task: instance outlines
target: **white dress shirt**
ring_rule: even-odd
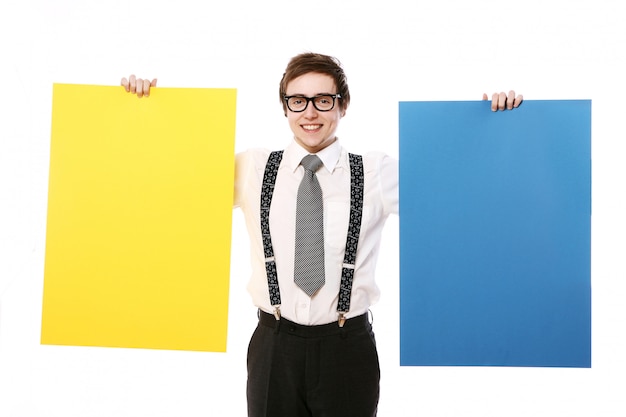
[[[326,324],[337,320],[337,303],[349,221],[350,199],[350,169],[347,151],[336,141],[317,154],[325,165],[316,172],[322,189],[324,201],[325,285],[311,298],[295,284],[293,278],[295,234],[296,195],[304,170],[299,161],[309,153],[294,141],[285,149],[278,172],[270,212],[269,222],[276,263],[281,299],[281,313],[283,317],[304,325]],[[378,301],[380,293],[374,278],[382,228],[389,213],[398,213],[398,161],[381,153],[369,153],[363,156],[364,174],[364,193],[363,214],[353,282],[350,310],[346,317],[353,317],[367,312],[368,308]],[[250,238],[252,270],[252,275],[247,288],[254,304],[265,312],[272,313],[274,308],[270,305],[260,224],[260,197],[265,167],[270,151],[263,149],[252,149],[236,155],[236,166],[234,204],[242,209]]]

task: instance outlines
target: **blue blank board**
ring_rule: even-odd
[[[591,100],[574,101],[526,101],[517,110],[493,113],[488,102],[401,102],[400,107],[400,317],[401,324],[400,361],[403,366],[420,365],[578,367],[591,367],[590,221],[591,215]]]

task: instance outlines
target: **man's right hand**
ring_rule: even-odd
[[[138,78],[133,74],[128,79],[124,77],[121,80],[121,84],[125,89],[126,91],[137,95],[138,99],[144,96],[148,97],[150,92],[150,87],[156,87],[157,79],[150,80]]]

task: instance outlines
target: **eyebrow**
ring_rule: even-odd
[[[338,93],[321,92],[323,93],[316,93],[315,95],[309,96],[300,93],[290,94],[285,94],[285,96],[292,97],[314,97],[326,95],[330,95],[331,96],[336,94]]]

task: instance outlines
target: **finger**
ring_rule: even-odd
[[[143,92],[144,96],[148,97],[150,93],[151,80],[145,79],[143,81]]]
[[[152,87],[156,87],[157,83],[157,79],[156,78],[154,79],[150,82],[150,86]]]
[[[136,89],[135,93],[137,94],[137,98],[139,98],[143,97],[144,90],[143,89],[143,81],[141,78],[137,78],[136,83],[137,86]]]
[[[497,112],[498,106],[499,95],[498,93],[494,93],[492,96],[491,110],[495,112],[496,110]]]
[[[124,88],[126,92],[129,92],[129,82],[124,76],[121,80],[121,84]]]
[[[517,108],[522,103],[523,99],[523,95],[519,94],[515,99],[513,106],[513,108]]]
[[[134,94],[135,92],[136,94],[136,78],[134,74],[129,76],[129,82],[130,92]]]
[[[485,93],[483,93],[482,100],[488,100],[488,95]]]
[[[512,110],[514,106],[515,100],[515,92],[512,90],[511,90],[508,95],[506,99],[506,106],[508,110]]]
[[[498,100],[498,109],[500,110],[504,110],[505,108],[506,101],[507,95],[503,92],[502,91],[499,95]]]

